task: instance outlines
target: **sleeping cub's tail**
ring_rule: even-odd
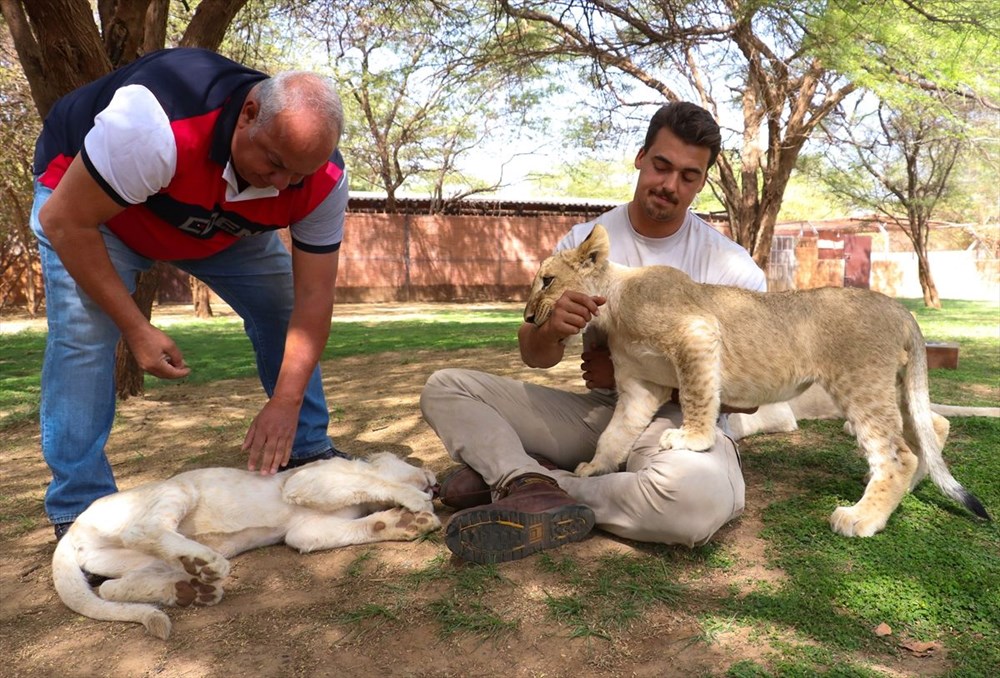
[[[945,494],[960,503],[980,518],[992,520],[979,499],[962,486],[951,474],[942,457],[942,444],[935,433],[933,422],[933,414],[930,404],[928,370],[925,343],[915,320],[909,316],[912,322],[911,343],[904,372],[903,383],[905,403],[903,414],[911,419],[908,423],[915,436],[919,449],[913,451],[921,456],[932,481]]]
[[[141,623],[150,634],[165,640],[169,637],[171,630],[171,623],[166,614],[151,604],[111,602],[100,598],[88,584],[75,556],[76,547],[72,527],[59,541],[53,554],[52,571],[55,588],[60,598],[67,607],[80,614],[95,619],[109,621],[123,621]]]

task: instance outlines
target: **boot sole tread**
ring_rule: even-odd
[[[589,507],[579,504],[563,506],[548,512],[530,513],[506,509],[492,509],[472,510],[452,518],[448,525],[445,538],[446,544],[451,551],[465,560],[479,564],[487,564],[517,560],[543,550],[578,541],[587,536],[594,526],[594,514]]]

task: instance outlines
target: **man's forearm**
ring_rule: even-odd
[[[131,295],[112,265],[100,232],[96,229],[64,229],[54,223],[46,226],[46,234],[67,271],[86,293],[112,320],[127,338],[132,332],[145,326],[148,321],[135,303]]]
[[[529,323],[524,323],[519,330],[518,337],[520,351],[523,362],[529,367],[542,368],[547,368],[558,364],[563,358],[565,347],[558,339],[543,330],[545,326],[539,327]]]
[[[310,313],[304,318],[298,312],[293,313],[286,336],[284,355],[274,393],[272,397],[300,404],[302,400],[312,374],[321,357],[329,336],[332,305],[329,314]]]
[[[293,308],[286,336],[284,355],[273,398],[285,399],[301,403],[313,371],[320,360],[330,332],[339,256],[337,252],[322,254],[311,254],[293,247],[292,253],[294,289]]]
[[[76,158],[70,165],[60,184],[41,208],[39,219],[42,229],[67,271],[86,293],[113,321],[127,338],[132,332],[144,329],[149,323],[136,304],[112,264],[99,226],[123,210],[89,174],[80,158]]]

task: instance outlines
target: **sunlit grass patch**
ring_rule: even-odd
[[[791,633],[805,643],[817,643],[834,656],[833,664],[861,653],[890,658],[899,652],[900,638],[940,641],[947,649],[960,675],[988,675],[1000,662],[1000,531],[995,524],[978,520],[926,480],[905,498],[882,533],[870,538],[845,538],[833,533],[825,519],[836,506],[854,503],[862,494],[865,463],[858,458],[853,439],[840,433],[840,422],[802,422],[800,434],[755,437],[744,445],[744,467],[750,483],[758,475],[795,488],[792,495],[765,508],[763,537],[768,541],[770,563],[788,575],[781,583],[759,582],[750,591],[732,595],[722,606],[740,623],[754,627],[771,627]],[[955,477],[995,512],[1000,505],[1000,457],[1000,421],[955,418],[945,455]],[[895,631],[891,637],[879,638],[872,630],[883,621]],[[793,660],[801,668],[811,655],[795,651]],[[824,674],[828,659],[818,660],[811,670]],[[870,675],[862,667],[851,675]],[[772,667],[784,676],[778,662]]]

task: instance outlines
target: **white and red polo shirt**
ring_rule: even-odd
[[[238,238],[288,226],[296,248],[321,253],[339,249],[349,192],[343,158],[337,150],[323,168],[284,190],[249,187],[240,192],[231,162],[231,141],[242,105],[252,86],[268,76],[209,51],[190,47],[156,51],[64,96],[51,108],[36,146],[33,171],[41,184],[54,189],[78,153],[93,177],[125,210],[108,221],[107,227],[132,249],[154,260],[201,259],[226,248]]]

